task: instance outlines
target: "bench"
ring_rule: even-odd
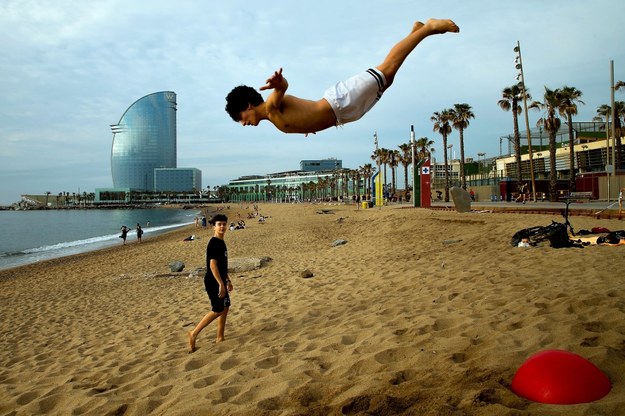
[[[587,201],[593,199],[593,193],[590,191],[587,191],[583,192],[572,192],[568,195],[564,197],[564,199],[577,201],[578,200],[585,200]]]

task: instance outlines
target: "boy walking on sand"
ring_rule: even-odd
[[[406,58],[422,40],[431,35],[452,32],[459,32],[458,26],[450,19],[430,19],[425,23],[415,22],[410,33],[395,45],[381,64],[334,86],[325,91],[322,99],[316,101],[304,99],[285,94],[289,84],[282,74],[282,67],[274,73],[259,90],[273,90],[265,102],[262,97],[254,88],[242,85],[234,88],[226,98],[226,110],[233,120],[245,126],[251,125],[256,126],[263,120],[268,120],[283,132],[309,134],[360,119],[380,98],[385,90],[392,84],[396,74]]]
[[[188,332],[189,352],[191,353],[196,350],[195,345],[197,337],[201,331],[213,321],[217,319],[217,335],[216,342],[218,343],[224,340],[224,334],[227,316],[230,305],[229,292],[233,290],[232,283],[228,276],[228,269],[227,248],[224,240],[224,236],[227,229],[227,217],[221,213],[213,217],[210,222],[214,229],[214,235],[210,240],[207,246],[206,254],[207,268],[204,280],[204,284],[212,306],[212,310],[206,314],[198,324],[193,331]]]

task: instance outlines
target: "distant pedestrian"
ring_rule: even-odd
[[[121,235],[118,237],[122,238],[124,246],[126,243],[126,241],[127,235],[130,229],[124,225],[121,228]]]
[[[141,225],[138,223],[137,222],[136,229],[137,239],[140,244],[142,241],[142,237],[143,231]]]

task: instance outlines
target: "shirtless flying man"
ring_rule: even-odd
[[[452,32],[459,32],[459,28],[453,21],[446,19],[429,19],[426,23],[416,22],[408,35],[394,46],[381,64],[334,86],[325,91],[322,99],[315,101],[300,98],[285,94],[289,84],[282,74],[282,67],[274,73],[259,90],[273,90],[265,102],[262,97],[254,88],[242,85],[234,88],[226,98],[226,110],[233,120],[245,126],[257,126],[261,120],[268,120],[283,132],[309,134],[360,119],[379,99],[383,93],[392,84],[397,72],[407,57],[423,39],[431,35]]]

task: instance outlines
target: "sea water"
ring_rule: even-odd
[[[123,224],[131,229],[127,237],[128,243],[136,239],[136,224],[140,224],[144,231],[143,238],[193,223],[199,212],[198,210],[159,209],[88,209],[5,211],[0,211],[0,269],[4,269],[59,257],[95,250],[117,244],[122,244],[120,229]]]

